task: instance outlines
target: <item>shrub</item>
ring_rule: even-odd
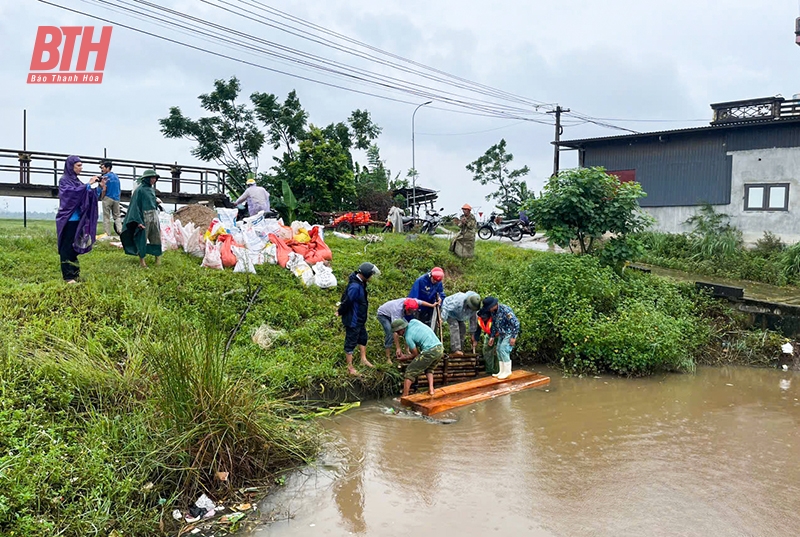
[[[564,248],[572,248],[572,242],[576,241],[582,254],[592,254],[604,235],[611,233],[615,238],[607,246],[604,261],[619,269],[625,261],[630,260],[638,248],[636,244],[626,245],[628,235],[643,231],[652,223],[652,218],[640,210],[638,200],[646,195],[640,184],[633,182],[621,183],[616,176],[608,174],[600,167],[565,170],[550,178],[540,198],[529,200],[524,208],[529,211],[531,218],[540,228],[545,229],[548,240]]]
[[[765,231],[763,237],[757,240],[752,251],[754,254],[764,258],[768,258],[783,251],[787,246],[782,242],[781,237],[777,236],[770,231]]]
[[[699,238],[696,234],[693,239],[684,234],[672,234],[656,232],[648,232],[635,235],[644,247],[644,252],[636,260],[666,268],[722,277],[757,281],[779,286],[783,286],[795,279],[800,267],[800,257],[797,261],[798,270],[791,268],[793,263],[791,252],[782,245],[779,238],[767,232],[758,242],[755,249],[749,251],[738,245],[731,250],[731,244],[739,241],[737,232],[727,232],[727,238]]]
[[[605,371],[628,375],[644,375],[660,370],[689,370],[693,368],[692,354],[705,340],[706,335],[700,328],[689,290],[643,275],[619,276],[592,257],[554,256],[538,257],[517,275],[510,290],[519,308],[524,330],[521,349],[535,352],[539,357],[555,359],[569,371],[577,373],[593,373]]]

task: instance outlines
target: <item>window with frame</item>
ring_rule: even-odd
[[[759,184],[745,184],[745,199],[744,210],[749,211],[788,211],[789,191],[789,183],[763,183]]]

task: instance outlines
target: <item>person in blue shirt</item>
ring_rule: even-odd
[[[387,361],[387,363],[392,364],[391,355],[391,349],[393,345],[396,349],[395,355],[399,358],[402,354],[399,340],[396,334],[391,330],[391,323],[395,320],[402,318],[408,321],[415,317],[421,305],[431,306],[431,304],[410,298],[399,298],[387,302],[380,306],[377,311],[377,317],[379,322],[384,330],[384,345]]]
[[[435,307],[422,306],[419,308],[418,319],[423,322],[428,324],[433,328],[437,320],[433,318],[434,308],[440,305],[446,296],[444,292],[443,285],[444,271],[439,267],[434,267],[431,271],[417,278],[412,287],[408,297],[413,298],[433,304]]]
[[[412,383],[424,370],[428,383],[428,392],[429,396],[434,396],[433,371],[443,357],[444,352],[442,343],[430,327],[416,319],[407,322],[403,319],[398,319],[392,322],[392,330],[400,336],[404,337],[410,351],[410,355],[403,355],[400,359],[404,361],[411,360],[404,373],[404,383],[402,397],[408,396]]]
[[[121,188],[120,181],[117,175],[112,171],[113,165],[111,161],[105,160],[100,164],[101,174],[99,178],[105,179],[106,191],[104,199],[102,200],[103,218],[103,223],[105,234],[110,237],[112,234],[112,229],[118,236],[121,232],[120,202],[121,192]],[[111,225],[113,215],[113,229]]]

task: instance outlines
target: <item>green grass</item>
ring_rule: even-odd
[[[280,473],[313,457],[320,437],[309,417],[320,414],[319,406],[304,400],[310,394],[346,393],[377,396],[397,392],[399,374],[383,362],[382,332],[373,312],[383,301],[406,296],[415,278],[437,264],[446,271],[446,293],[469,290],[495,295],[515,309],[523,323],[518,355],[559,363],[576,372],[608,370],[631,374],[690,369],[711,331],[689,290],[654,278],[618,276],[589,259],[569,259],[489,241],[477,243],[477,258],[463,261],[449,254],[446,240],[388,234],[376,244],[328,237],[338,289],[307,288],[286,269],[262,264],[254,276],[200,268],[200,260],[177,251],[166,252],[161,266],[141,270],[137,259],[104,242],[80,258],[82,283],[68,286],[61,280],[53,222],[31,221],[26,231],[18,220],[0,222],[0,535],[35,536],[104,536],[116,531],[125,537],[175,534],[178,527],[169,515],[174,507],[184,507],[204,490],[219,498],[233,495],[239,487],[278,482]],[[335,311],[348,275],[363,261],[375,262],[382,274],[370,283],[369,356],[378,367],[355,379],[347,375],[342,348],[344,335]],[[263,324],[286,333],[266,351],[252,341],[251,333]],[[262,289],[227,350],[228,339],[258,285]],[[228,472],[228,481],[219,481],[216,472]]]
[[[0,420],[0,535],[108,535],[114,528],[124,535],[151,535],[176,531],[170,509],[185,505],[204,489],[221,498],[242,485],[269,484],[280,471],[310,459],[319,437],[305,418],[318,412],[301,398],[307,393],[333,392],[381,395],[397,391],[397,372],[383,364],[382,333],[376,319],[370,319],[369,353],[379,367],[355,381],[345,373],[342,330],[334,311],[349,273],[366,259],[375,262],[383,273],[370,284],[372,310],[386,300],[406,295],[415,277],[438,264],[448,272],[448,292],[470,288],[485,292],[502,283],[510,268],[529,261],[533,253],[495,244],[481,245],[479,260],[462,262],[448,254],[445,241],[389,235],[379,245],[329,237],[339,289],[306,288],[289,271],[273,265],[258,266],[256,276],[201,269],[200,260],[177,251],[166,252],[161,267],[138,268],[137,259],[104,242],[80,258],[82,283],[71,287],[61,281],[53,222],[31,221],[25,230],[19,221],[0,221]],[[266,351],[251,341],[251,333],[264,323],[287,334]],[[257,285],[262,290],[225,354],[224,345]],[[230,472],[227,483],[216,479],[216,471]]]
[[[705,275],[761,282],[777,286],[796,285],[800,282],[800,246],[794,245],[787,248],[778,238],[768,232],[752,249],[744,248],[733,232],[717,235],[710,235],[697,239],[685,234],[674,234],[655,232],[646,232],[638,235],[645,248],[644,254],[637,261],[667,268]]]

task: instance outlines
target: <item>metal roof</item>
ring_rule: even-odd
[[[751,120],[735,123],[721,124],[660,131],[653,131],[644,133],[630,134],[570,140],[563,140],[557,143],[551,142],[554,145],[576,149],[589,145],[620,141],[629,141],[661,136],[679,134],[690,134],[707,132],[712,131],[727,130],[751,127],[775,126],[780,125],[800,123],[800,118],[793,117],[784,119]]]

